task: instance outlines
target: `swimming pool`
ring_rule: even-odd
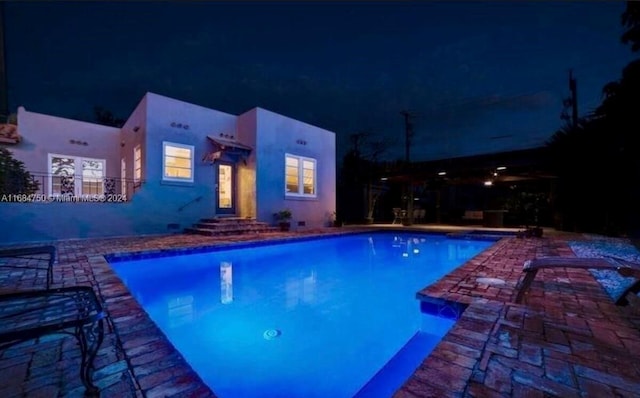
[[[494,243],[490,240],[450,239],[443,235],[390,232],[380,232],[246,246],[208,252],[151,258],[111,259],[112,267],[144,309],[193,368],[219,397],[352,397],[360,392],[362,396],[388,396],[397,389],[452,325],[454,321],[431,317],[420,313],[416,292],[435,281]]]

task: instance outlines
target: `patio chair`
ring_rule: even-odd
[[[569,257],[543,257],[525,261],[523,269],[525,276],[516,288],[517,294],[515,302],[520,304],[528,291],[539,269],[568,268],[591,269],[607,269],[616,271],[622,276],[635,278],[634,282],[613,297],[616,305],[623,306],[629,303],[626,297],[630,293],[637,294],[640,290],[640,263],[637,263],[613,257],[593,258]]]

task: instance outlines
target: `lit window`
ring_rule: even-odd
[[[126,162],[124,158],[122,158],[121,161],[121,193],[126,195],[127,191],[126,171]]]
[[[134,184],[137,185],[140,183],[142,175],[142,150],[140,145],[137,145],[134,149]]]
[[[286,156],[286,193],[299,193],[299,180],[298,176],[299,168],[299,159],[296,157]]]
[[[285,194],[288,196],[299,196],[316,197],[316,160],[308,158],[287,154],[285,156]]]
[[[193,182],[194,156],[194,146],[163,142],[163,180]]]
[[[49,195],[70,195],[74,196],[89,195],[100,195],[104,194],[104,185],[106,162],[104,159],[95,159],[61,155],[49,154],[48,158],[49,168]]]
[[[103,190],[104,186],[104,161],[82,159],[82,194],[101,195],[105,192]]]

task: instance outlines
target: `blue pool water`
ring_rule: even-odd
[[[400,386],[452,325],[454,321],[422,314],[415,294],[495,242],[488,240],[460,240],[432,234],[374,233],[342,236],[212,251],[207,253],[111,261],[115,271],[149,315],[200,376],[219,397],[317,397],[388,396]]]

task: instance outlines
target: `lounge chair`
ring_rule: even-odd
[[[640,263],[636,263],[614,257],[594,258],[568,257],[542,257],[531,260],[527,260],[524,265],[523,270],[525,276],[517,289],[516,303],[521,303],[535,277],[539,269],[560,268],[601,269],[615,270],[621,275],[627,277],[633,277],[636,279],[630,286],[623,290],[614,297],[615,304],[623,306],[628,304],[627,296],[630,292],[637,294],[640,290]]]

